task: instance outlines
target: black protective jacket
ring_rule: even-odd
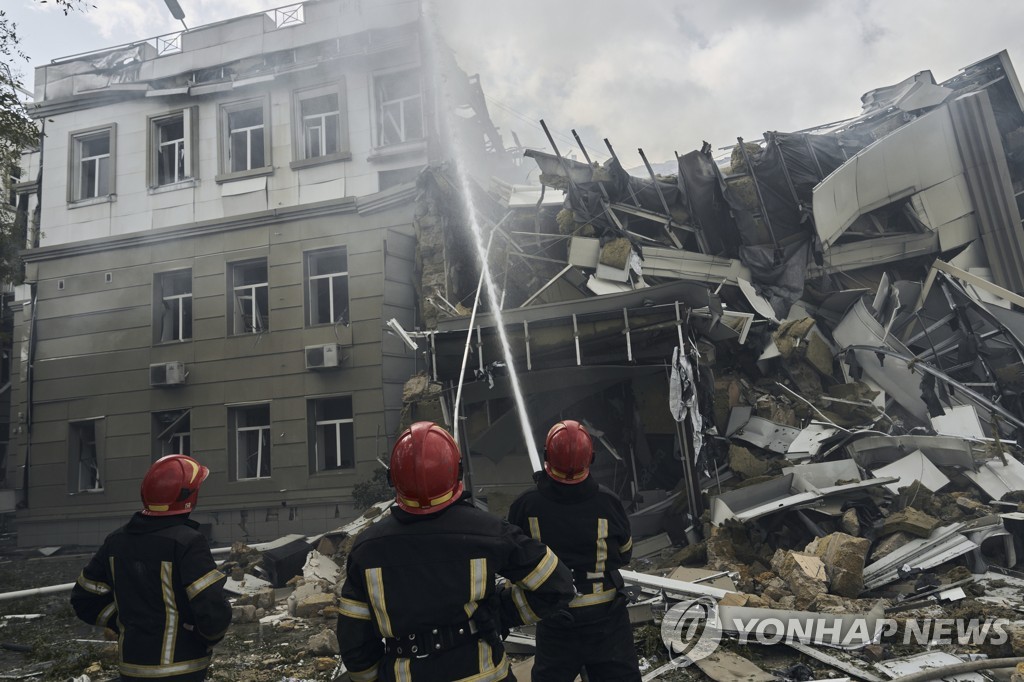
[[[511,669],[500,638],[501,629],[533,622],[563,610],[574,594],[570,571],[549,549],[500,518],[475,508],[465,498],[445,510],[427,515],[413,515],[393,506],[390,514],[358,536],[348,557],[337,628],[342,658],[354,682],[437,680],[495,682],[508,678]],[[497,590],[496,573],[510,581]],[[476,631],[474,637],[456,637],[459,630]],[[456,643],[434,639],[450,632]],[[418,642],[423,648],[411,649]]]
[[[598,619],[607,612],[623,584],[618,569],[629,563],[632,555],[632,537],[628,518],[620,501],[614,493],[589,477],[581,483],[570,485],[557,482],[542,474],[537,476],[537,487],[522,494],[511,504],[508,515],[509,522],[522,528],[532,537],[547,544],[572,569],[578,595],[569,603],[574,622],[581,623]]]
[[[222,589],[226,578],[216,567],[206,540],[198,531],[198,525],[183,515],[152,517],[137,512],[128,523],[110,534],[82,572],[72,592],[71,603],[78,617],[88,623],[109,628],[118,633],[120,673],[123,679],[193,679],[210,665],[212,646],[222,639],[231,620],[231,607]]]

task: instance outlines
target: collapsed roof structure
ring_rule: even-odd
[[[731,573],[741,594],[729,606],[866,614],[873,607],[857,597],[908,599],[896,612],[965,595],[937,578],[911,587],[906,580],[965,562],[977,578],[990,569],[1009,572],[1024,555],[1017,497],[1024,488],[1024,407],[1019,394],[1024,381],[1024,95],[1005,50],[939,83],[928,70],[865,94],[857,117],[794,133],[768,132],[757,142],[738,140],[727,159],[717,159],[711,144],[676,157],[677,173],[658,176],[642,152],[647,177],[627,173],[607,139],[608,162],[594,163],[576,135],[583,163],[554,152],[526,151],[539,168],[541,188],[492,182],[470,188],[476,213],[469,217],[449,170],[433,168],[421,175],[418,229],[425,372],[406,386],[407,418],[430,418],[456,424],[468,452],[474,490],[496,511],[530,480],[508,364],[515,366],[535,443],[557,418],[581,419],[598,437],[594,475],[631,504],[634,536],[650,536],[650,550],[684,546],[670,561]],[[468,225],[476,219],[489,235],[484,269]],[[500,312],[476,293],[486,282],[486,269],[494,280]],[[509,339],[507,354],[496,331],[502,325]],[[674,582],[680,594],[705,594]],[[460,386],[465,404],[452,402]],[[838,659],[816,656],[835,668]]]
[[[928,70],[863,95],[860,116],[798,133],[768,132],[758,143],[739,140],[726,164],[715,159],[711,145],[677,156],[678,174],[643,178],[628,174],[614,153],[604,165],[574,161],[555,153],[526,151],[539,167],[542,189],[495,184],[475,189],[474,204],[494,230],[488,264],[499,280],[504,320],[539,433],[559,414],[586,407],[574,404],[603,393],[590,424],[610,437],[609,452],[631,452],[616,484],[632,479],[634,494],[651,460],[652,434],[666,435],[664,447],[678,462],[680,446],[667,401],[673,347],[681,347],[692,362],[693,398],[703,395],[704,435],[724,436],[726,424],[712,418],[713,383],[738,366],[751,383],[782,379],[766,395],[799,405],[802,413],[829,411],[850,382],[861,379],[881,410],[906,428],[923,427],[954,405],[970,405],[979,412],[984,437],[1013,438],[1024,422],[1024,409],[1016,395],[1024,362],[1018,292],[1024,290],[1024,237],[1019,200],[1024,183],[1024,94],[1004,51],[939,84]],[[440,382],[466,381],[469,448],[495,460],[522,448],[507,409],[508,390],[494,382],[504,362],[492,314],[482,312],[467,339],[469,310],[480,272],[458,193],[440,171],[423,176],[420,215],[421,308],[430,336],[429,379]],[[626,377],[644,383],[642,402],[635,393],[609,422],[610,387],[621,387]],[[712,457],[699,468],[710,477],[717,438],[688,439]],[[811,333],[819,362],[796,367],[787,358],[805,353]],[[467,374],[459,377],[465,344],[472,354]]]

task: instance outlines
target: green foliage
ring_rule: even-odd
[[[32,119],[23,102],[25,88],[21,75],[21,67],[29,61],[21,49],[17,24],[4,11],[0,9],[0,174],[0,188],[3,192],[3,205],[7,203],[7,192],[12,170],[20,166],[22,152],[37,147],[41,130],[37,123]],[[17,252],[24,246],[23,226],[16,223],[17,217],[15,211],[0,209],[0,281],[18,282],[22,280],[20,259]],[[84,10],[91,6],[80,0],[37,0],[41,4],[54,4],[66,15],[71,11]]]
[[[377,468],[371,478],[353,485],[352,493],[353,503],[357,510],[369,508],[375,503],[391,499],[394,493],[387,481],[385,468]]]

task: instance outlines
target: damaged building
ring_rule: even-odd
[[[412,416],[459,424],[475,492],[498,512],[531,481],[530,461],[513,398],[510,360],[525,395],[528,429],[537,443],[557,419],[581,419],[597,437],[594,475],[632,505],[635,535],[661,536],[710,569],[738,571],[743,592],[759,593],[758,573],[791,574],[775,552],[814,553],[807,547],[838,532],[855,540],[861,563],[854,581],[834,593],[850,598],[898,580],[906,566],[920,572],[966,556],[975,571],[1013,568],[1022,552],[1016,500],[1024,485],[1020,453],[1024,408],[1019,399],[1024,356],[1024,225],[1024,94],[1005,51],[939,82],[927,71],[864,95],[858,117],[795,133],[767,132],[761,140],[676,154],[677,173],[659,176],[641,152],[646,168],[627,173],[607,139],[608,162],[594,163],[577,136],[579,161],[558,152],[526,151],[539,168],[542,188],[480,181],[471,192],[487,238],[487,263],[500,300],[500,316],[476,290],[485,280],[451,174],[432,168],[419,180],[428,200],[418,210],[418,235],[423,262],[420,300],[426,331],[419,334],[423,374],[409,384]],[[498,326],[509,338],[509,354],[502,349]]]
[[[211,468],[198,519],[218,542],[324,531],[354,516],[352,486],[371,477],[400,427],[403,383],[416,370],[413,354],[384,325],[389,318],[414,328],[415,181],[424,165],[444,159],[448,124],[438,114],[442,106],[459,106],[462,134],[476,141],[463,156],[494,174],[512,161],[493,142],[478,79],[459,71],[451,54],[428,35],[416,3],[314,0],[55,61],[37,68],[33,113],[45,134],[24,175],[42,180],[17,186],[31,236],[25,253],[26,283],[16,291],[11,444],[5,467],[8,487],[18,493],[18,541],[25,545],[96,545],[138,505],[138,483],[152,461],[168,452],[191,454]],[[443,105],[438,83],[449,83]]]

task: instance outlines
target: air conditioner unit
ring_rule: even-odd
[[[187,376],[185,364],[181,362],[170,362],[166,363],[159,363],[150,365],[150,386],[168,386],[184,384]]]
[[[306,369],[315,370],[336,368],[340,366],[343,358],[339,344],[333,343],[305,347],[305,361]]]

